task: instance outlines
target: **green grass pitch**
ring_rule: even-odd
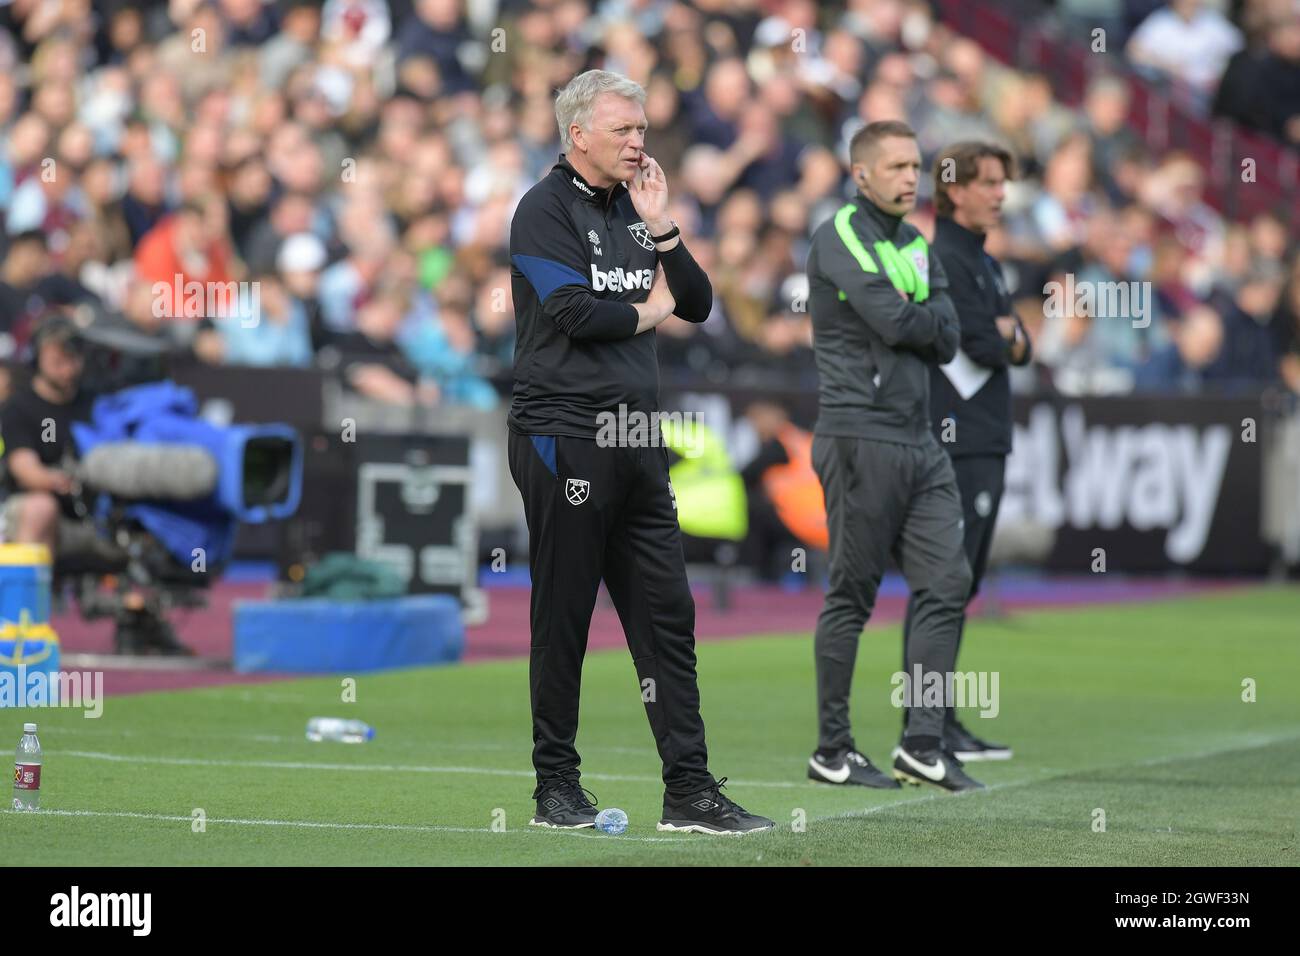
[[[340,677],[111,698],[97,721],[72,710],[0,711],[0,739],[17,743],[23,719],[39,719],[45,758],[41,813],[0,812],[0,858],[10,865],[618,864],[1296,865],[1300,800],[1300,589],[1262,587],[1175,601],[1018,614],[1002,621],[972,621],[959,668],[1000,672],[1001,712],[995,720],[966,719],[980,733],[1015,746],[1013,761],[969,765],[989,790],[960,796],[910,788],[885,792],[813,784],[804,776],[815,735],[811,634],[760,636],[700,644],[701,687],[713,772],[731,777],[727,792],[748,808],[776,819],[777,831],[735,839],[656,833],[661,796],[659,766],[627,651],[593,653],[586,663],[579,744],[586,783],[603,805],[623,807],[632,821],[626,835],[546,831],[526,826],[532,810],[526,661],[360,675],[356,703],[342,704]],[[866,630],[859,655],[853,706],[855,739],[875,762],[886,765],[900,725],[888,678],[898,667],[900,637],[897,625]],[[366,745],[311,744],[302,737],[306,718],[316,714],[357,716],[377,727],[377,739]],[[1256,681],[1256,702],[1241,700],[1246,677]],[[193,826],[196,807],[207,816],[204,833]],[[1105,832],[1094,830],[1097,809],[1105,811]]]

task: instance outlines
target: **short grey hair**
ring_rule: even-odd
[[[576,76],[558,93],[555,103],[555,110],[563,152],[568,152],[574,147],[569,131],[571,125],[576,124],[585,128],[590,122],[596,99],[604,93],[612,93],[635,101],[643,107],[646,100],[646,92],[641,85],[630,79],[608,71],[593,69]]]

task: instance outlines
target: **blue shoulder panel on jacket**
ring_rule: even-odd
[[[512,260],[535,290],[540,301],[544,302],[555,289],[565,285],[577,284],[589,287],[589,279],[569,266],[544,258],[517,254],[512,256]]]

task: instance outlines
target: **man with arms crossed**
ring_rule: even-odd
[[[1015,174],[1014,158],[1007,150],[992,144],[965,141],[946,148],[935,162],[936,231],[933,252],[947,274],[950,294],[960,320],[961,340],[958,356],[950,364],[930,369],[931,428],[952,459],[962,503],[964,526],[964,548],[973,576],[970,600],[977,594],[986,566],[1004,485],[1005,461],[1011,450],[1012,428],[1008,366],[1028,364],[1031,354],[1029,336],[1013,312],[999,264],[984,249],[985,235],[999,224],[1007,179]],[[952,702],[948,702],[943,737],[945,748],[962,761],[1010,759],[1011,748],[976,737],[956,717]],[[904,655],[906,659],[916,597],[909,604],[904,629]],[[964,613],[958,633],[959,648],[965,621]]]
[[[893,777],[911,783],[929,783],[953,792],[980,787],[942,747],[944,707],[921,696],[924,686],[938,680],[942,687],[953,668],[958,630],[972,580],[962,546],[961,506],[951,462],[929,429],[929,366],[952,361],[958,346],[959,326],[941,266],[930,256],[923,236],[902,218],[914,208],[921,164],[914,132],[904,123],[886,120],[866,125],[850,142],[850,163],[858,195],[813,234],[807,267],[820,391],[812,459],[826,497],[830,546],[830,585],[814,636],[820,741],[809,763],[808,777],[817,781],[885,788],[898,786],[857,749],[850,730],[849,694],[859,638],[871,613],[888,558],[893,555],[917,600],[906,668],[910,721],[894,756]],[[911,679],[919,665],[923,678],[921,688]]]
[[[596,69],[577,76],[556,98],[556,113],[565,153],[547,176],[521,199],[511,226],[512,287],[518,328],[508,450],[511,472],[525,503],[532,587],[530,673],[537,811],[532,825],[565,828],[593,827],[597,809],[580,783],[577,734],[581,669],[598,586],[603,578],[627,636],[663,769],[665,796],[659,829],[729,835],[772,829],[773,821],[749,813],[726,796],[708,768],[694,653],[695,606],[688,585],[665,448],[657,433],[658,369],[654,329],[671,314],[702,323],[712,309],[711,285],[667,216],[668,196],[663,170],[645,152],[644,89],[624,77]],[[603,419],[637,413],[654,422],[648,443],[597,441]]]

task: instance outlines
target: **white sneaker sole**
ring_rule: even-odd
[[[954,751],[956,757],[964,763],[983,761],[991,761],[1008,760],[1012,758],[1013,752],[1010,748],[1000,750],[988,750],[968,752]]]
[[[529,821],[529,825],[538,827],[556,829],[573,829],[594,828],[595,822],[570,825],[562,825],[549,822],[550,821],[540,820],[535,817]]]
[[[893,777],[900,782],[913,786],[920,786],[928,784],[946,793],[954,793],[961,792],[949,788],[939,781],[937,781],[896,768],[893,768]]]
[[[713,829],[700,824],[675,824],[660,821],[657,825],[657,831],[664,832],[697,833],[715,836],[744,836],[752,833],[767,832],[773,829],[775,825],[746,831],[737,831]]]
[[[921,786],[924,782],[938,786],[936,782],[909,773],[898,769],[894,767],[893,774],[894,778],[898,781],[912,786]]]

